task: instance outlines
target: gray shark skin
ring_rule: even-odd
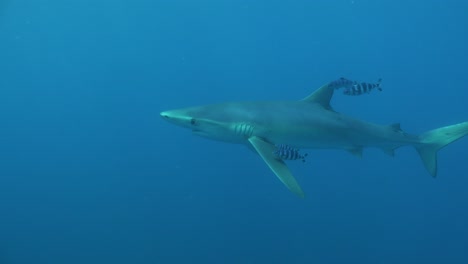
[[[232,102],[180,109],[161,112],[161,117],[169,122],[191,130],[197,135],[224,142],[244,144],[254,149],[288,189],[300,197],[304,197],[304,193],[284,162],[274,154],[277,144],[286,144],[295,148],[344,149],[357,156],[362,156],[362,150],[366,147],[374,147],[379,148],[392,157],[396,148],[407,145],[412,146],[417,150],[428,172],[435,177],[437,173],[437,151],[454,141],[468,134],[468,122],[461,123],[432,130],[420,135],[411,135],[401,130],[399,124],[387,125],[378,125],[355,119],[334,111],[329,104],[335,90],[328,85],[324,85],[309,96],[299,101]]]

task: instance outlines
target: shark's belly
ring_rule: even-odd
[[[352,134],[353,132],[345,122],[332,118],[329,117],[325,118],[317,118],[313,119],[309,118],[298,118],[277,123],[277,124],[270,126],[268,130],[264,130],[260,136],[275,144],[285,144],[300,148],[345,148],[350,147],[356,144],[353,140]]]
[[[358,147],[380,147],[382,148],[401,145],[407,138],[392,131],[386,126],[377,125],[346,117],[339,114],[332,113],[319,116],[295,118],[276,123],[267,130],[262,131],[263,135],[258,135],[275,144],[285,144],[300,148],[325,148],[352,149]]]
[[[346,148],[355,145],[355,143],[347,139],[347,137],[340,135],[336,133],[310,133],[306,134],[298,133],[271,133],[263,137],[269,141],[275,144],[285,144],[293,146],[299,148]]]

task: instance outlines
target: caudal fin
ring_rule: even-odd
[[[419,154],[426,168],[434,178],[437,174],[437,154],[438,150],[455,141],[467,135],[468,135],[468,122],[464,122],[458,124],[444,127],[432,130],[420,135],[420,144],[414,146]]]

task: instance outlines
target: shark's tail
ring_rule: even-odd
[[[461,123],[449,126],[443,127],[429,131],[420,135],[420,144],[414,145],[419,154],[426,168],[434,178],[437,174],[437,154],[438,150],[455,141],[467,135],[468,135],[468,122]]]

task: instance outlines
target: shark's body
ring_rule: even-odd
[[[381,149],[389,155],[393,155],[395,149],[401,146],[408,145],[414,146],[418,151],[428,171],[435,177],[437,171],[436,154],[439,149],[452,142],[468,134],[468,122],[433,130],[419,136],[407,134],[401,130],[399,124],[388,125],[384,126],[370,123],[355,119],[336,112],[331,108],[329,103],[333,94],[334,88],[325,85],[303,100],[297,101],[257,102],[234,102],[210,105],[162,112],[161,116],[166,120],[191,129],[196,134],[216,140],[234,143],[246,144],[256,150],[281,181],[293,192],[302,197],[304,195],[299,185],[290,172],[283,160],[274,155],[276,144],[285,144],[298,148],[327,148],[344,149],[355,155],[361,156],[363,147],[376,147]]]

